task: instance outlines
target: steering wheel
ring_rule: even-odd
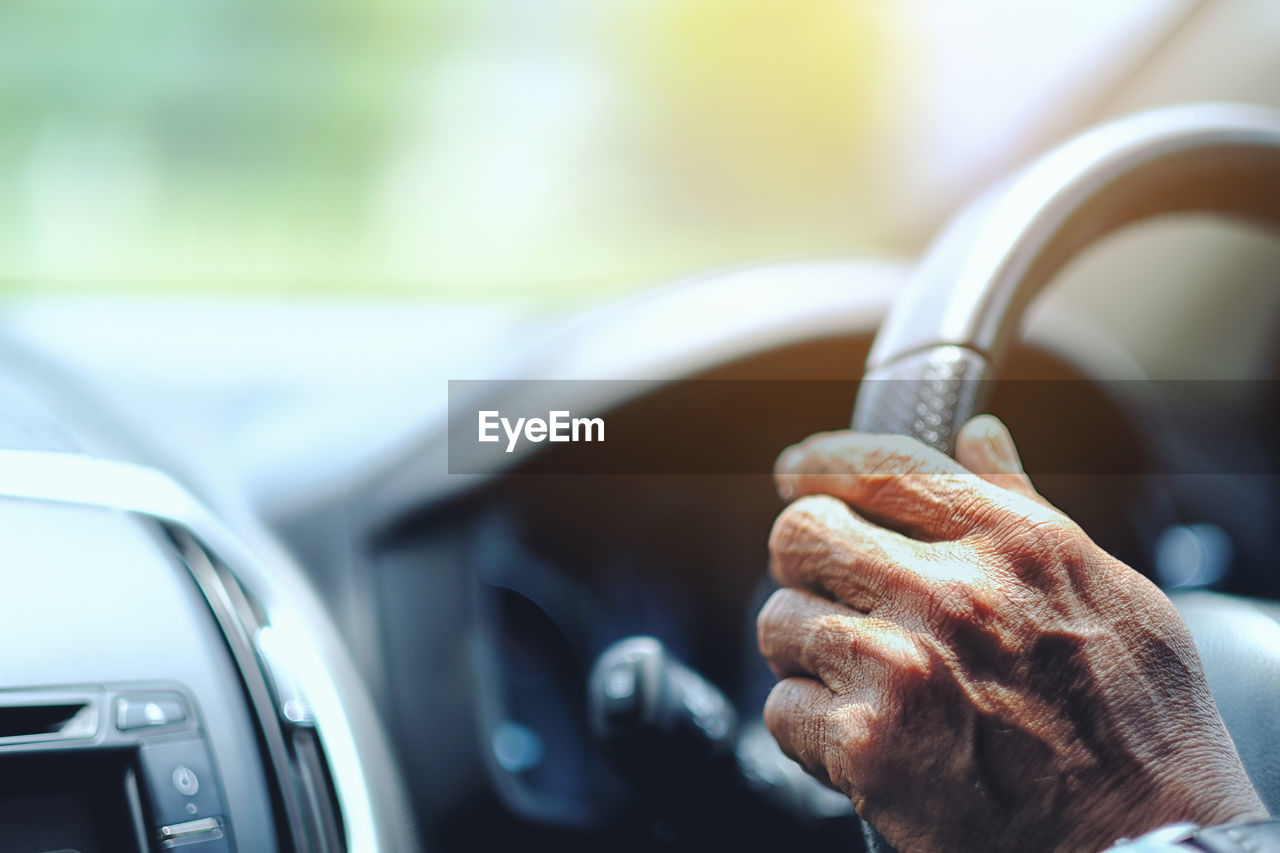
[[[959,429],[983,406],[987,380],[993,378],[1031,300],[1075,254],[1106,234],[1136,221],[1163,214],[1198,211],[1258,222],[1280,233],[1280,113],[1250,106],[1221,104],[1169,107],[1113,122],[1073,139],[978,199],[949,226],[922,261],[912,282],[896,301],[872,344],[851,425],[862,432],[908,434],[952,456]],[[1198,593],[1176,602],[1195,637],[1212,690],[1254,785],[1273,811],[1280,803],[1280,770],[1270,753],[1280,734],[1273,710],[1280,696],[1280,605],[1208,593]],[[892,849],[869,826],[863,826],[869,851]]]
[[[869,355],[851,424],[858,431],[909,435],[952,455],[959,428],[982,407],[985,380],[993,377],[1030,301],[1076,253],[1109,233],[1135,221],[1169,213],[1203,211],[1261,223],[1280,232],[1280,113],[1256,107],[1223,104],[1179,106],[1137,115],[1094,129],[1061,146],[978,199],[953,222],[925,257],[878,332]]]

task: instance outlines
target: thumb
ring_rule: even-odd
[[[1044,504],[1048,503],[1035,489],[1024,470],[1010,433],[1000,420],[990,415],[980,415],[970,420],[962,429],[957,439],[956,459],[969,470],[986,480],[1005,489],[1024,495]]]

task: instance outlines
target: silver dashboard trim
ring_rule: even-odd
[[[264,535],[250,547],[176,480],[159,470],[130,463],[70,453],[0,449],[0,498],[72,504],[131,513],[185,528],[223,561],[236,577],[258,599],[269,618],[277,640],[289,643],[292,673],[305,687],[318,733],[331,766],[334,787],[344,822],[348,849],[354,853],[403,848],[404,843],[380,817],[395,808],[408,820],[407,805],[387,803],[384,789],[376,800],[370,781],[372,764],[380,776],[391,772],[390,750],[380,734],[366,726],[357,731],[352,716],[373,718],[372,705],[326,614],[300,569],[280,547]]]

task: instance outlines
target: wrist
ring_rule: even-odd
[[[1162,827],[1135,839],[1121,839],[1102,853],[1180,853],[1280,853],[1280,822],[1263,819],[1242,821],[1206,828],[1191,824],[1175,824]]]
[[[1196,829],[1270,820],[1270,814],[1237,761],[1225,764],[1212,755],[1207,761],[1184,760],[1177,773],[1155,772],[1148,779],[1148,784],[1130,783],[1126,790],[1111,788],[1099,798],[1099,806],[1093,813],[1094,821],[1082,822],[1082,828],[1092,822],[1096,834],[1090,839],[1078,838],[1076,849],[1101,849],[1121,838],[1141,838],[1171,826],[1188,826]]]

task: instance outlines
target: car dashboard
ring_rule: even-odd
[[[664,382],[623,380],[588,384],[601,397],[589,410],[618,434],[653,436],[644,447],[654,474],[627,463],[608,475],[586,474],[571,458],[575,445],[542,445],[500,470],[427,476],[406,461],[419,481],[417,500],[369,525],[356,559],[367,576],[368,610],[376,616],[378,638],[369,642],[393,730],[413,734],[405,758],[420,815],[441,849],[495,848],[534,835],[567,849],[694,847],[716,842],[754,849],[767,837],[783,842],[797,831],[851,843],[860,830],[847,805],[796,787],[777,758],[757,753],[760,710],[774,679],[755,650],[755,614],[769,591],[767,540],[771,522],[783,506],[768,474],[779,450],[815,432],[845,428],[872,333],[838,334],[811,329],[794,340],[757,347]],[[1275,478],[1265,474],[1275,412],[1260,401],[1266,380],[1233,383],[1152,381],[1107,343],[1081,348],[1074,326],[1041,322],[994,383],[988,408],[1008,423],[1039,489],[1105,548],[1168,587],[1182,531],[1210,529],[1230,543],[1230,570],[1211,585],[1234,593],[1273,596],[1276,590],[1269,519],[1278,508]],[[654,637],[668,653],[727,696],[741,727],[735,771],[714,770],[714,760],[695,752],[640,772],[618,765],[590,720],[589,673],[611,644],[633,636]],[[695,791],[697,817],[654,805],[654,789],[682,790],[682,779],[710,779]],[[393,494],[406,475],[396,470],[342,512],[358,519]],[[523,381],[484,384],[486,407],[519,397]],[[563,358],[538,379],[584,371]],[[587,337],[618,332],[596,317]],[[438,446],[432,463],[445,467],[458,461]],[[752,820],[713,818],[748,813]]]
[[[303,448],[325,459],[310,467],[281,453],[267,493],[216,478],[236,469],[209,443],[178,454],[208,479],[162,476],[164,434],[181,434],[182,411],[145,410],[119,424],[102,407],[65,405],[75,376],[95,390],[81,399],[127,399],[153,368],[134,360],[127,371],[76,339],[25,335],[8,367],[5,524],[30,553],[20,589],[6,600],[6,646],[29,650],[7,661],[4,704],[52,731],[17,733],[4,758],[46,803],[110,789],[111,810],[85,819],[129,836],[127,851],[162,844],[173,826],[156,797],[181,789],[149,769],[148,750],[174,742],[205,751],[178,764],[221,783],[191,819],[214,818],[221,837],[199,840],[240,849],[398,849],[471,850],[537,842],[568,849],[684,849],[721,843],[749,849],[802,836],[848,844],[861,831],[846,802],[797,772],[763,732],[758,715],[772,678],[755,651],[754,614],[768,591],[767,532],[782,504],[768,475],[778,450],[814,432],[846,427],[871,337],[911,264],[893,259],[777,264],[707,276],[519,336],[495,322],[494,359],[442,360],[449,375],[406,376],[394,394],[415,400],[409,424],[375,439],[352,418],[353,454]],[[1230,544],[1229,571],[1212,582],[1217,589],[1271,598],[1276,593],[1270,520],[1279,508],[1270,462],[1277,457],[1269,361],[1240,382],[1158,382],[1094,313],[1050,300],[996,382],[989,408],[1009,423],[1037,486],[1105,548],[1160,581],[1169,532],[1209,524]],[[663,760],[641,772],[620,766],[590,722],[589,673],[610,644],[637,635],[657,639],[670,657],[727,700],[735,720],[732,752]],[[563,446],[540,444],[495,468],[450,473],[448,379],[476,381],[497,407],[524,382],[580,383],[580,413],[605,417],[611,429],[651,436],[643,457],[611,475],[577,473]],[[316,725],[289,718],[289,664],[270,664],[271,630],[324,640],[300,661]],[[131,734],[119,722],[148,704],[181,709],[186,720]],[[61,738],[80,710],[98,721],[90,736]],[[198,371],[180,372],[182,400],[201,393]],[[317,398],[343,408],[340,389],[317,384]],[[282,414],[275,432],[306,433]],[[248,491],[252,501],[241,507],[221,496]],[[85,781],[63,785],[68,760]],[[293,334],[311,337],[304,311]],[[155,401],[179,391],[156,383]],[[280,346],[276,327],[261,349]],[[1088,264],[1066,276],[1098,275]]]
[[[0,461],[0,529],[4,530],[7,584],[0,610],[6,653],[0,682],[0,849],[138,853],[179,848],[193,852],[415,849],[397,772],[358,680],[310,587],[284,553],[245,525],[236,532],[200,498],[165,472],[132,458],[112,441],[94,411],[72,416],[58,398],[10,362],[2,376],[5,419]]]

